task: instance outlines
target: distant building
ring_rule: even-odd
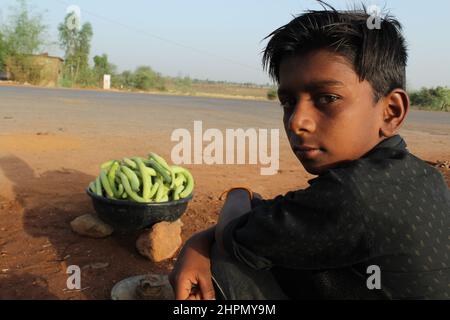
[[[43,54],[35,55],[28,55],[17,57],[8,57],[6,60],[6,72],[2,75],[8,80],[12,80],[20,82],[28,82],[37,85],[53,87],[57,85],[62,75],[64,60],[59,57],[49,56],[47,52]]]

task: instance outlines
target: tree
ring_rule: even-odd
[[[269,100],[273,100],[277,99],[278,95],[277,93],[277,89],[273,88],[272,88],[268,90],[267,95],[267,99]]]
[[[14,79],[20,81],[24,82],[39,83],[41,75],[40,72],[42,66],[36,65],[30,55],[35,54],[42,50],[46,44],[45,38],[48,27],[43,22],[43,15],[34,11],[28,7],[27,0],[18,0],[15,7],[10,8],[10,12],[5,25],[0,27],[0,70],[4,70],[5,65],[8,65],[10,71]]]
[[[103,75],[108,74],[112,76],[113,77],[116,73],[116,66],[113,64],[109,63],[107,54],[104,54],[100,56],[96,55],[93,59],[94,61],[94,73],[98,82],[103,80]]]
[[[112,77],[112,85],[113,87],[130,89],[134,88],[134,84],[133,81],[134,81],[132,72],[128,70],[126,70],[121,73],[117,75]]]
[[[192,80],[189,76],[181,77],[182,76],[174,78],[174,82],[175,86],[179,87],[180,88],[188,88],[192,86]]]
[[[445,87],[439,86],[435,88],[422,88],[421,90],[410,93],[410,100],[412,105],[418,106],[422,108],[430,108],[434,110],[438,110],[447,111],[450,106],[450,89]]]
[[[150,68],[152,67],[146,66],[139,66],[135,71],[133,77],[133,81],[135,88],[143,90],[147,90],[151,88],[155,88],[161,90],[165,90],[164,80],[159,73],[157,73]]]
[[[43,14],[35,12],[30,8],[29,8],[26,0],[17,0],[17,6],[12,8],[11,7],[11,12],[7,20],[7,25],[3,27],[3,43],[8,49],[8,54],[23,55],[36,54],[45,46],[46,42],[45,40],[48,26],[43,23]]]
[[[4,71],[5,60],[8,54],[8,50],[7,45],[4,39],[3,35],[0,30],[0,72]]]
[[[80,83],[85,83],[89,82],[89,76],[91,75],[88,62],[93,31],[90,23],[84,23],[80,28],[76,26],[74,27],[70,24],[73,18],[74,12],[73,12],[66,15],[64,21],[58,27],[60,47],[65,51],[65,66],[64,75],[75,83],[82,82]]]

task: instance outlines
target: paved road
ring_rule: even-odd
[[[131,135],[150,130],[166,132],[178,128],[192,128],[194,120],[202,120],[205,128],[244,128],[248,127],[265,128],[281,128],[281,109],[276,102],[272,102],[198,97],[158,95],[64,89],[53,89],[13,86],[0,86],[0,134],[16,133],[55,132],[59,130],[74,134],[89,135],[108,132],[114,134],[115,130],[120,128]],[[403,129],[450,136],[450,113],[419,111],[411,110]]]

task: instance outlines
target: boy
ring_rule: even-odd
[[[391,17],[383,18],[379,29],[369,29],[367,25],[368,13],[360,11],[340,12],[333,10],[309,11],[273,32],[264,53],[263,64],[279,85],[278,94],[284,113],[283,121],[292,150],[308,172],[319,176],[308,181],[310,186],[270,200],[263,200],[243,187],[229,191],[216,226],[195,235],[187,241],[180,254],[170,278],[177,299],[297,299],[301,298],[348,299],[449,299],[450,289],[449,266],[450,194],[443,178],[438,171],[408,152],[405,141],[396,133],[404,120],[409,108],[409,99],[405,90],[405,70],[407,55],[400,24]],[[367,280],[373,272],[378,273],[378,280]]]

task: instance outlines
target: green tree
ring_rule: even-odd
[[[277,99],[278,95],[277,93],[277,89],[276,88],[272,88],[268,90],[267,95],[267,99],[272,100],[273,100]]]
[[[422,88],[421,90],[410,93],[410,100],[412,105],[418,106],[425,109],[439,110],[448,111],[450,108],[450,89],[446,87],[439,86],[435,88]]]
[[[16,5],[10,8],[5,25],[0,26],[0,70],[4,70],[5,65],[8,65],[10,71],[14,79],[18,81],[36,83],[40,82],[40,71],[42,67],[35,64],[34,60],[29,56],[38,53],[45,47],[48,26],[44,24],[43,14],[35,11],[29,6],[27,0],[17,0]]]
[[[93,59],[94,61],[94,73],[97,80],[101,83],[103,80],[103,75],[108,74],[110,74],[113,79],[116,75],[116,71],[117,67],[113,64],[108,61],[108,55],[104,54],[100,56],[96,55]]]
[[[3,35],[0,30],[0,72],[4,71],[4,68],[5,60],[8,54],[8,50],[7,45],[4,39]]]
[[[192,79],[188,76],[184,76],[186,77],[177,77],[174,79],[174,83],[176,87],[184,89],[189,88],[192,86]]]
[[[90,23],[84,23],[80,28],[72,25],[71,22],[75,14],[76,13],[70,13],[66,15],[63,23],[58,26],[59,38],[60,47],[65,51],[65,64],[64,77],[70,79],[73,83],[88,84],[92,79],[92,72],[89,68],[89,63],[88,63],[92,37],[93,33],[92,27]]]
[[[135,71],[133,75],[133,83],[136,89],[147,90],[154,88],[160,90],[165,90],[165,85],[164,80],[159,73],[153,71],[151,67],[147,66],[139,66]]]
[[[48,26],[43,23],[43,13],[35,12],[29,7],[26,0],[17,0],[17,5],[11,8],[9,16],[8,15],[6,26],[3,26],[3,31],[4,43],[8,48],[9,54],[19,54],[24,55],[35,54],[42,50],[46,43],[45,39],[47,34]]]
[[[112,86],[114,87],[131,89],[135,87],[134,83],[133,74],[130,70],[126,70],[121,73],[117,75],[112,77]]]

